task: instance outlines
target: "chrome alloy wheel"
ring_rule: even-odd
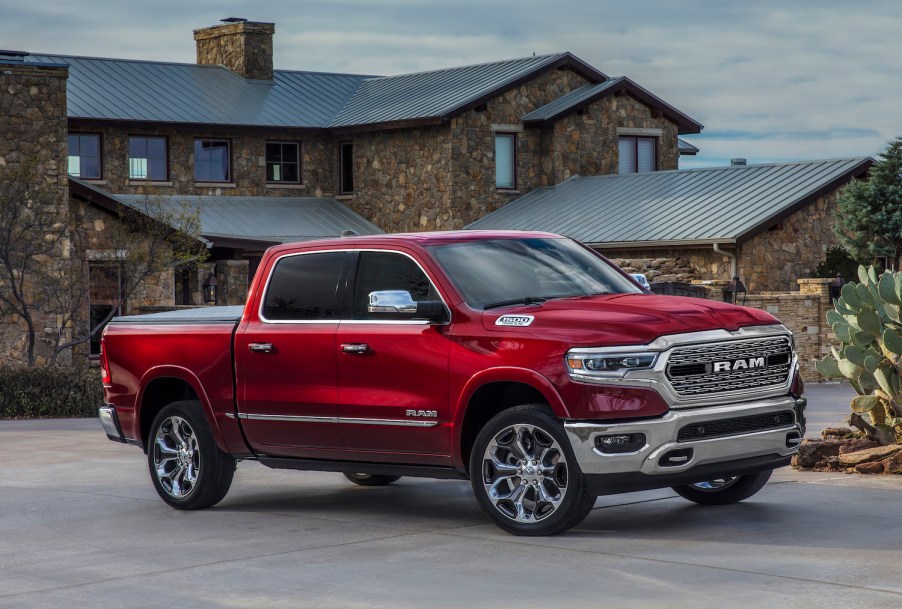
[[[177,416],[171,416],[163,421],[158,430],[153,445],[153,460],[155,473],[161,485],[167,494],[176,499],[184,499],[195,489],[201,465],[198,441],[194,431],[186,420]]]
[[[738,476],[719,478],[708,481],[699,482],[691,484],[688,486],[703,492],[717,492],[730,487],[739,479]]]
[[[568,482],[568,469],[566,459],[561,448],[551,435],[535,425],[525,424],[516,424],[505,428],[494,436],[483,454],[482,481],[486,494],[496,509],[507,518],[520,523],[531,523],[543,520],[555,512],[566,495]]]

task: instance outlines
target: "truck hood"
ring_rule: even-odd
[[[481,317],[486,330],[507,331],[548,339],[565,341],[573,345],[597,346],[635,344],[645,344],[665,335],[719,329],[734,331],[743,326],[778,324],[779,320],[761,310],[696,298],[642,294],[615,294],[550,300],[538,305],[518,305],[485,311]],[[525,316],[534,316],[528,326],[520,325],[528,322]]]

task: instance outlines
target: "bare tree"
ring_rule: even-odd
[[[197,264],[206,258],[207,252],[200,239],[200,222],[197,212],[189,208],[171,208],[161,197],[149,195],[135,205],[118,207],[116,221],[110,222],[96,253],[101,263],[112,271],[119,280],[118,299],[104,318],[92,322],[89,312],[89,270],[87,257],[88,239],[79,223],[73,222],[71,209],[63,208],[59,190],[37,177],[34,163],[29,162],[0,173],[0,303],[5,313],[15,315],[24,321],[27,329],[26,361],[30,366],[36,363],[35,345],[44,331],[40,320],[51,320],[56,332],[45,338],[50,348],[49,362],[54,363],[64,351],[85,343],[96,335],[150,277],[175,268]]]

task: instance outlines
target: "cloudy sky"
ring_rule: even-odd
[[[233,0],[154,0],[147,2],[96,0],[0,0],[0,48],[33,52],[191,62],[195,60],[192,30],[231,16],[276,23],[275,58],[276,68],[388,75],[568,50],[612,77],[625,74],[706,126],[702,134],[685,138],[702,149],[698,157],[684,157],[680,167],[724,165],[734,156],[756,163],[879,154],[890,140],[902,135],[902,3],[897,0],[820,1],[636,0],[615,3],[598,0],[438,0],[268,0],[264,3]]]

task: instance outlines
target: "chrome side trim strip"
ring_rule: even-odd
[[[437,426],[440,422],[431,420],[406,420],[339,417],[302,416],[257,414],[239,413],[238,417],[243,420],[274,421],[309,423],[331,423],[390,426],[411,427],[421,427],[425,428]]]

